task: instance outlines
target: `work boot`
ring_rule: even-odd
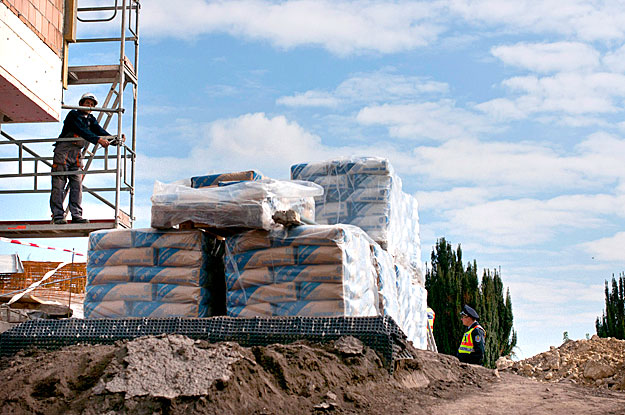
[[[63,218],[55,218],[52,220],[52,224],[67,224],[67,220],[66,220]]]
[[[89,223],[89,220],[85,218],[81,218],[81,217],[79,218],[72,218],[72,223],[83,224],[85,223]]]

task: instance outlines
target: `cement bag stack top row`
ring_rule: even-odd
[[[155,228],[169,228],[188,221],[214,228],[270,229],[273,225],[272,216],[277,210],[292,210],[300,214],[302,218],[314,221],[315,215],[314,197],[321,195],[323,190],[318,186],[309,182],[281,181],[262,177],[260,173],[249,171],[245,172],[200,176],[168,184],[156,181],[152,198],[152,209],[151,226]]]
[[[266,231],[251,231],[226,239],[226,270],[227,308],[229,316],[374,316],[379,314],[379,302],[375,270],[371,255],[370,240],[364,232],[356,227],[347,225],[321,226],[316,225]]]
[[[213,264],[221,261],[223,246],[218,240],[206,236],[199,230],[183,231],[160,231],[153,229],[135,229],[131,230],[109,230],[92,232],[89,237],[86,293],[84,305],[86,318],[163,317],[201,317],[213,315],[215,282],[219,288],[219,278],[223,279],[223,270]]]
[[[360,227],[375,241],[392,255],[396,261],[414,269],[417,282],[423,285],[419,231],[418,204],[415,198],[403,192],[401,180],[395,173],[393,168],[387,159],[375,157],[361,157],[329,160],[324,162],[295,164],[291,168],[291,179],[312,181],[324,188],[324,194],[315,197],[316,211],[316,222],[320,224],[350,224]]]

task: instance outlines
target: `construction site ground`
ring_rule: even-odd
[[[112,345],[77,345],[54,351],[28,350],[0,360],[0,410],[2,414],[371,414],[453,414],[466,413],[489,414],[625,414],[625,395],[619,383],[625,373],[622,360],[611,372],[593,376],[611,375],[602,382],[580,382],[584,371],[563,371],[572,364],[588,365],[588,361],[572,359],[572,349],[559,354],[567,356],[560,375],[552,376],[550,381],[536,379],[535,373],[555,370],[541,366],[541,358],[515,363],[500,371],[461,363],[454,357],[408,348],[416,358],[396,361],[392,376],[384,367],[378,355],[355,338],[347,337],[324,344],[297,343],[245,348],[235,343],[211,344],[177,335],[164,335],[137,339]],[[623,354],[623,341],[611,345],[615,355]],[[593,348],[581,347],[581,353]]]

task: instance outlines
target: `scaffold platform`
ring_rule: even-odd
[[[37,238],[76,237],[87,237],[89,233],[97,230],[108,229],[116,229],[116,224],[114,219],[101,219],[97,220],[90,220],[90,223],[72,223],[70,219],[67,224],[53,224],[49,221],[44,220],[24,221],[0,221],[0,236],[9,238],[13,237],[30,238]]]

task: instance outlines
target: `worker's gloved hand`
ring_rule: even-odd
[[[124,143],[126,139],[125,134],[122,134],[121,140],[117,137],[112,138],[109,142],[112,145],[116,145],[114,146],[120,145]]]
[[[107,148],[109,145],[109,141],[105,140],[107,139],[99,138],[98,140],[98,144],[104,148]]]

